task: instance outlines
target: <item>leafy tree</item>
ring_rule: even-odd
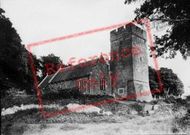
[[[21,40],[20,37],[17,32],[12,26],[12,24],[9,19],[4,16],[4,10],[0,8],[0,54],[0,86],[2,92],[4,93],[2,90],[2,89],[6,89],[12,87],[25,87],[27,83],[26,79],[28,71],[27,60],[27,51],[24,46],[24,45],[21,44]]]
[[[34,88],[34,78],[33,80],[34,75],[31,69],[31,62],[32,63],[30,58],[32,55],[33,64],[32,66],[34,66],[36,71],[35,72],[35,77],[36,75],[39,81],[46,75],[46,69],[45,65],[48,64],[52,64],[54,65],[53,69],[54,73],[58,70],[58,66],[62,65],[63,66],[61,59],[53,54],[49,54],[48,56],[44,56],[39,59],[34,55],[26,50],[26,49],[22,43],[20,37],[17,32],[13,27],[12,24],[8,18],[4,16],[4,10],[0,8],[0,61],[0,83],[1,95],[5,95],[6,90],[12,87],[20,88],[23,89],[27,89],[27,91],[25,92],[31,93]],[[42,75],[39,74],[41,73]]]
[[[156,36],[155,41],[156,47],[154,48],[157,52],[157,56],[160,56],[169,53],[169,58],[174,58],[176,54],[177,51],[179,51],[183,57],[184,58],[186,59],[190,54],[190,32],[189,34],[190,28],[190,1],[188,0],[140,0],[144,2],[143,3],[140,8],[137,8],[135,12],[136,14],[136,20],[144,18],[148,18],[152,21],[156,21],[167,22],[171,27],[171,29],[168,29],[167,33],[165,34],[160,38]],[[126,5],[136,1],[138,0],[125,0]]]
[[[152,91],[160,88],[159,87],[159,86],[157,77],[156,70],[152,68],[149,66],[149,82],[150,88]],[[156,94],[152,93],[154,97],[154,95]],[[159,91],[158,90],[158,92],[159,92]]]
[[[170,69],[165,68],[161,68],[160,71],[161,76],[161,80],[162,80],[165,91],[166,94],[169,95],[173,94],[175,96],[182,95],[184,92],[184,86],[182,82],[174,72]]]
[[[48,75],[53,74],[61,67],[65,67],[67,65],[64,65],[61,59],[60,58],[60,57],[53,55],[55,54],[50,54],[47,56],[43,56],[40,58],[41,64],[41,68],[42,78],[44,78],[48,73]]]
[[[28,81],[27,79],[27,81],[29,85],[30,88],[35,89],[34,86],[34,76],[38,77],[37,78],[37,80],[40,80],[41,78],[39,74],[39,71],[40,73],[42,66],[41,68],[41,63],[40,59],[39,59],[34,55],[32,53],[28,52],[28,61],[27,65],[29,69],[27,76]],[[35,67],[34,68],[34,69],[31,68]],[[36,73],[33,74],[33,73],[34,72]],[[32,62],[31,60],[32,58]],[[32,71],[33,69],[33,71],[32,73]]]
[[[156,72],[158,72],[154,69],[150,67],[149,68],[149,81],[150,87],[152,91],[153,97],[155,96],[160,97],[158,96],[167,97],[169,95],[179,96],[183,94],[184,92],[184,86],[182,82],[178,77],[171,69],[165,68],[160,68],[160,72],[159,70],[161,76],[161,80],[163,85],[163,90],[156,93],[155,92],[156,89],[159,89],[159,86],[157,77]]]

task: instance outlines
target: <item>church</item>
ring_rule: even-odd
[[[149,85],[148,68],[148,60],[146,35],[146,31],[132,23],[123,26],[118,28],[110,32],[110,42],[111,46],[110,61],[101,56],[99,58],[82,63],[77,65],[71,66],[65,68],[61,68],[54,74],[48,75],[40,82],[39,86],[43,92],[57,92],[71,90],[78,90],[82,93],[88,95],[107,95],[117,97],[126,97],[129,95],[135,95],[133,99],[135,100],[150,101],[152,98]],[[145,96],[137,96],[145,91],[149,93]]]

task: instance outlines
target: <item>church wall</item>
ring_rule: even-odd
[[[110,84],[110,79],[109,74],[108,65],[100,63],[97,63],[96,66],[93,66],[91,71],[88,76],[71,80],[64,81],[50,84],[47,86],[46,91],[51,92],[58,92],[71,89],[78,89],[81,93],[89,95],[110,95],[111,91]],[[105,78],[106,83],[105,90],[100,90],[100,84],[101,78]]]
[[[97,63],[97,65],[93,67],[90,78],[91,79],[95,81],[91,81],[91,89],[89,94],[92,95],[110,95],[111,93],[110,80],[108,66],[107,64]],[[101,79],[105,79],[105,90],[101,90],[100,87],[100,83]]]

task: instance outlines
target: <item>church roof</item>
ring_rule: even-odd
[[[40,82],[39,86],[42,88],[46,87],[50,79],[51,79],[53,75],[48,75]]]
[[[100,58],[85,62],[86,63],[82,63],[77,65],[71,66],[64,68],[60,69],[54,74],[46,76],[39,85],[40,88],[45,88],[48,84],[53,83],[64,81],[70,80],[74,80],[79,78],[91,76],[90,75],[92,71],[92,68],[97,65],[98,62],[103,64],[107,64],[103,57],[100,57]]]

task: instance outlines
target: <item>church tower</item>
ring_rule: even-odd
[[[111,45],[111,56],[110,65],[112,77],[112,91],[116,96],[117,97],[127,97],[127,99],[132,100],[148,101],[152,100],[152,96],[150,90],[149,84],[148,63],[147,49],[146,40],[146,32],[132,23],[131,23],[110,32],[111,39],[110,37]]]

